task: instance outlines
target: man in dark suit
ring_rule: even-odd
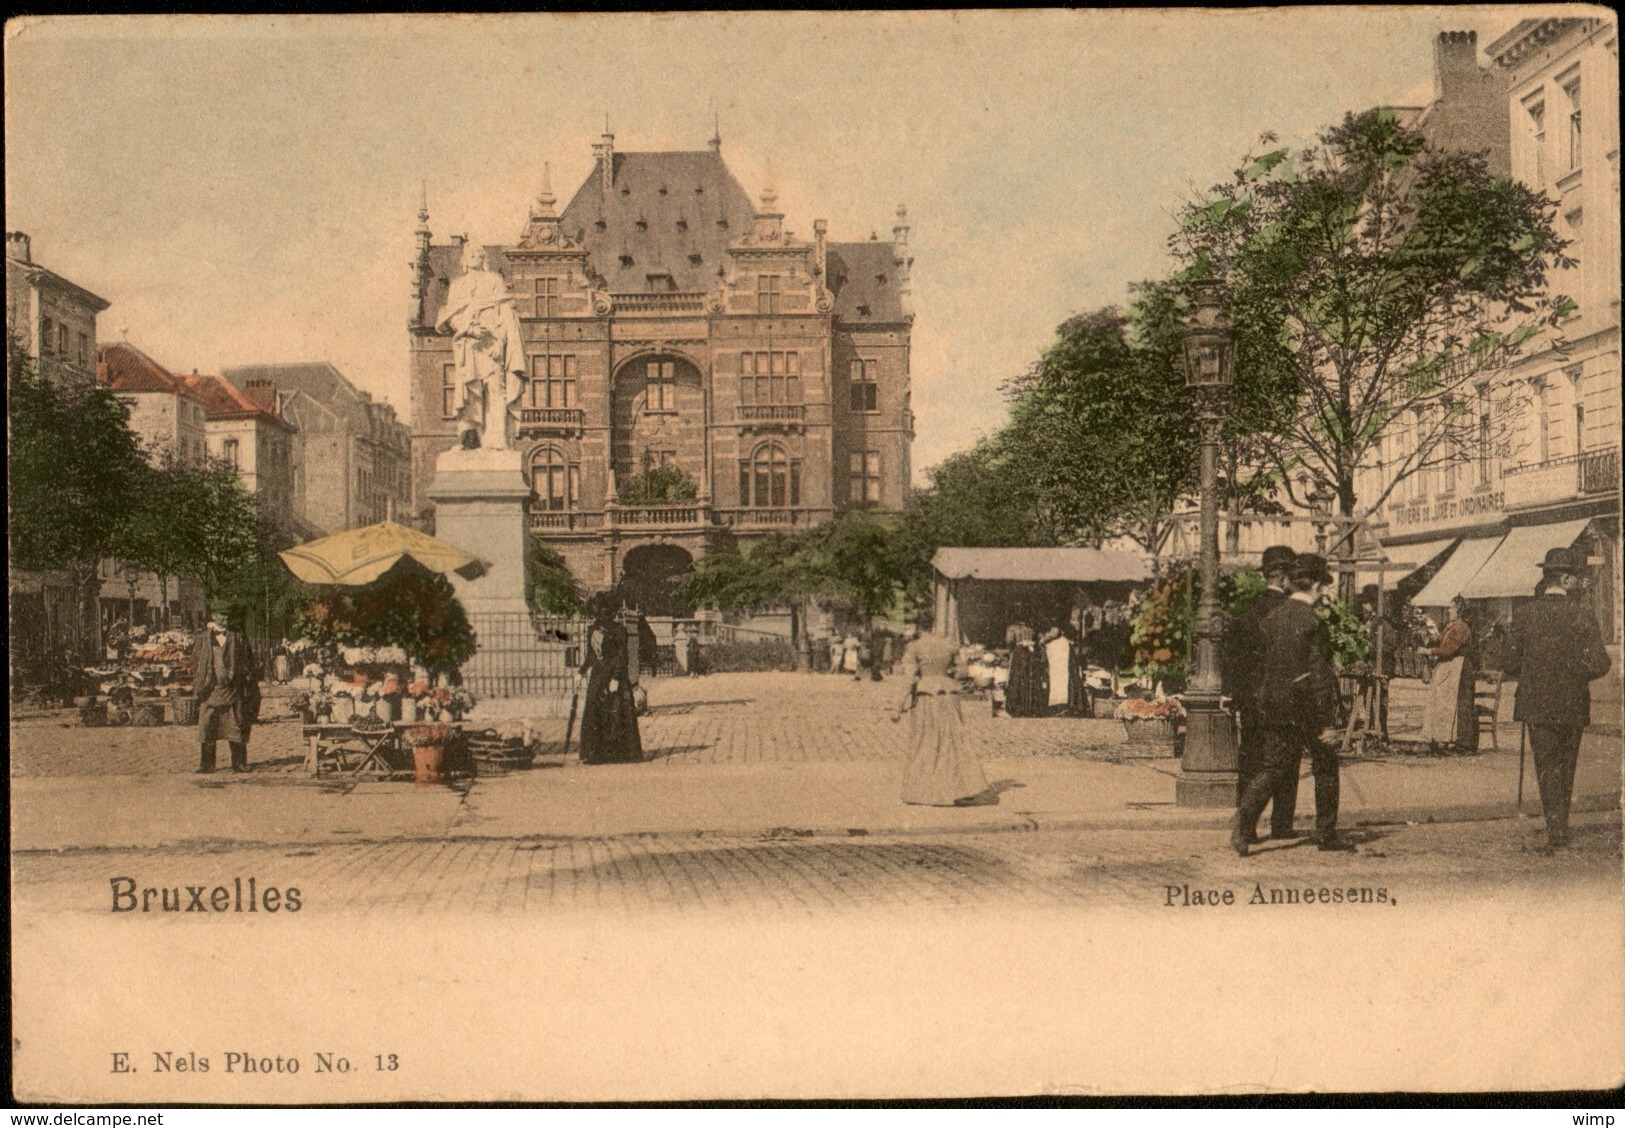
[[[1559,849],[1569,844],[1568,816],[1581,736],[1590,718],[1589,682],[1607,673],[1610,663],[1595,616],[1580,598],[1585,559],[1571,549],[1557,548],[1548,551],[1542,565],[1543,579],[1534,599],[1516,612],[1503,672],[1518,679],[1513,718],[1527,725],[1550,848]]]
[[[1332,581],[1326,561],[1316,554],[1297,555],[1291,568],[1291,593],[1266,614],[1259,626],[1260,649],[1254,700],[1260,769],[1245,788],[1232,826],[1231,845],[1243,858],[1249,853],[1248,829],[1254,827],[1265,805],[1291,780],[1294,787],[1304,752],[1310,755],[1315,778],[1317,844],[1321,850],[1352,850],[1337,834],[1339,780],[1336,748],[1320,740],[1321,731],[1331,722],[1337,699],[1336,679],[1315,607],[1321,589]]]
[[[247,771],[247,747],[253,725],[257,722],[260,705],[259,673],[247,640],[240,634],[227,628],[218,615],[212,617],[195,644],[193,689],[198,705],[198,724],[200,747],[199,774],[211,773],[215,768],[217,740],[226,739],[230,750],[232,772]]]
[[[1220,663],[1225,693],[1232,699],[1240,718],[1240,736],[1238,744],[1238,802],[1250,782],[1261,770],[1256,702],[1258,668],[1265,649],[1259,628],[1265,617],[1287,599],[1289,576],[1296,553],[1288,546],[1270,546],[1262,554],[1261,570],[1268,588],[1229,622],[1222,641]],[[1271,838],[1284,839],[1300,836],[1293,828],[1298,778],[1294,771],[1290,778],[1278,777],[1279,790],[1271,794]],[[1245,828],[1250,843],[1257,841],[1256,822]]]

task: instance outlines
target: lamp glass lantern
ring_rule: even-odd
[[[1217,286],[1210,283],[1199,287],[1194,298],[1194,310],[1185,323],[1184,340],[1187,386],[1195,388],[1223,388],[1230,384],[1233,347],[1229,322],[1223,310]]]

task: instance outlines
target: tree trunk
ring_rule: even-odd
[[[801,599],[792,599],[789,605],[792,648],[794,652],[795,668],[797,672],[806,672],[808,668],[806,648],[804,636],[805,628],[803,607]]]

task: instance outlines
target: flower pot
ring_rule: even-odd
[[[392,722],[399,718],[398,698],[386,696],[378,698],[374,712],[381,721]]]
[[[1133,718],[1122,717],[1127,737],[1127,742],[1134,749],[1127,755],[1145,757],[1174,756],[1178,729],[1177,719],[1170,717]]]
[[[413,758],[416,783],[437,783],[445,781],[444,762],[445,749],[443,745],[433,744],[413,745]]]
[[[419,718],[418,702],[415,698],[405,697],[400,700],[400,720],[409,723],[416,722]]]
[[[301,711],[301,716],[302,724],[307,726],[314,725],[318,719],[314,709],[306,708]]]
[[[343,696],[334,697],[332,709],[332,718],[335,723],[346,724],[353,720],[356,711],[354,699]]]

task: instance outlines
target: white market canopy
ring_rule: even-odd
[[[1460,593],[1470,599],[1523,597],[1533,596],[1542,576],[1541,564],[1550,548],[1570,548],[1590,523],[1590,517],[1544,525],[1520,526],[1511,529],[1494,553],[1463,587]]]
[[[1013,582],[1142,583],[1151,580],[1151,569],[1142,557],[1126,551],[1085,548],[945,548],[938,549],[933,559],[934,570],[949,580],[966,579]]]
[[[1417,607],[1447,607],[1475,576],[1495,552],[1503,538],[1499,535],[1465,540],[1460,544],[1424,587],[1411,600]]]

